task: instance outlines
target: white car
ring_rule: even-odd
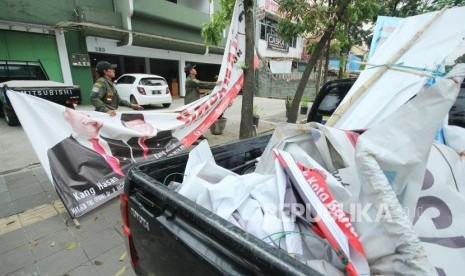
[[[115,86],[121,99],[127,100],[133,103],[141,105],[150,105],[161,104],[165,107],[169,107],[172,102],[171,94],[166,80],[162,77],[157,75],[143,74],[124,74],[115,81]]]

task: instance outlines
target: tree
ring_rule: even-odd
[[[243,97],[241,114],[241,118],[239,138],[242,139],[252,137],[254,133],[252,121],[253,113],[253,106],[254,86],[255,80],[253,67],[254,59],[254,34],[253,8],[254,0],[242,0],[244,5],[245,17],[246,42],[245,57],[244,76]],[[221,41],[221,34],[231,19],[234,6],[236,0],[219,0],[220,9],[213,13],[209,22],[204,23],[201,35],[204,40],[206,45],[218,45]]]
[[[348,44],[348,29],[363,25],[361,23],[367,20],[373,20],[381,6],[379,1],[369,0],[280,0],[280,11],[285,17],[278,21],[280,34],[286,41],[295,36],[314,35],[322,35],[320,39],[314,48],[309,61],[300,81],[293,100],[289,114],[288,122],[295,123],[297,119],[298,108],[305,88],[307,84],[310,74],[313,69],[325,46],[331,39],[336,37],[343,45]]]
[[[384,6],[380,14],[387,16],[400,17],[405,17],[412,16],[420,14],[427,12],[436,11],[446,7],[461,6],[465,4],[465,0],[388,0]]]
[[[457,63],[465,63],[465,54],[464,54],[460,56],[454,61],[457,65]]]

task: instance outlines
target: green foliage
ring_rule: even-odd
[[[253,117],[257,118],[261,116],[260,115],[259,112],[263,109],[261,108],[257,105],[253,105]]]
[[[220,0],[219,3],[220,8],[211,15],[210,21],[202,25],[201,36],[204,40],[206,45],[217,45],[221,42],[223,30],[226,28],[231,20],[232,15],[235,3],[235,0]]]
[[[420,0],[388,0],[380,13],[380,15],[400,17],[406,17],[420,14],[428,12],[440,10],[445,7],[460,6],[464,6],[465,2],[464,0],[432,0],[428,1]]]
[[[309,102],[309,98],[307,97],[302,97],[301,102],[301,106],[304,107],[308,107]]]
[[[339,2],[332,0],[314,0],[310,1],[304,0],[280,0],[280,11],[286,16],[278,22],[280,35],[286,40],[298,36],[311,36],[316,38],[326,30],[330,23],[336,21],[338,22],[332,36],[334,40],[331,51],[337,52],[341,50],[347,52],[352,45],[366,43],[370,32],[362,28],[363,24],[373,22],[381,7],[380,2],[372,0],[352,0],[342,18],[336,18],[335,13],[338,9]]]
[[[292,96],[287,96],[285,100],[285,103],[286,111],[289,111],[291,108],[292,102],[294,97]]]

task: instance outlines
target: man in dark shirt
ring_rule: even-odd
[[[96,111],[108,113],[111,116],[115,116],[115,110],[120,106],[125,106],[133,108],[131,109],[139,110],[143,109],[140,105],[131,103],[125,100],[120,99],[116,89],[113,84],[112,80],[115,76],[115,68],[118,66],[115,64],[111,64],[107,61],[99,61],[96,66],[97,72],[99,75],[99,79],[95,83],[92,89],[90,97],[90,101],[95,108]]]
[[[195,65],[189,64],[187,64],[184,69],[185,72],[187,77],[186,80],[185,86],[186,94],[184,100],[184,104],[188,104],[197,100],[200,99],[200,93],[199,88],[207,88],[212,89],[217,85],[223,84],[222,83],[221,79],[215,83],[216,82],[211,82],[201,81],[197,79],[196,78],[197,72],[195,68]]]

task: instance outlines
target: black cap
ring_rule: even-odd
[[[115,64],[111,64],[107,61],[99,61],[96,65],[97,70],[104,71],[102,70],[114,69],[118,66]]]
[[[184,72],[188,75],[190,73],[191,69],[196,67],[196,65],[188,64],[184,67]]]

